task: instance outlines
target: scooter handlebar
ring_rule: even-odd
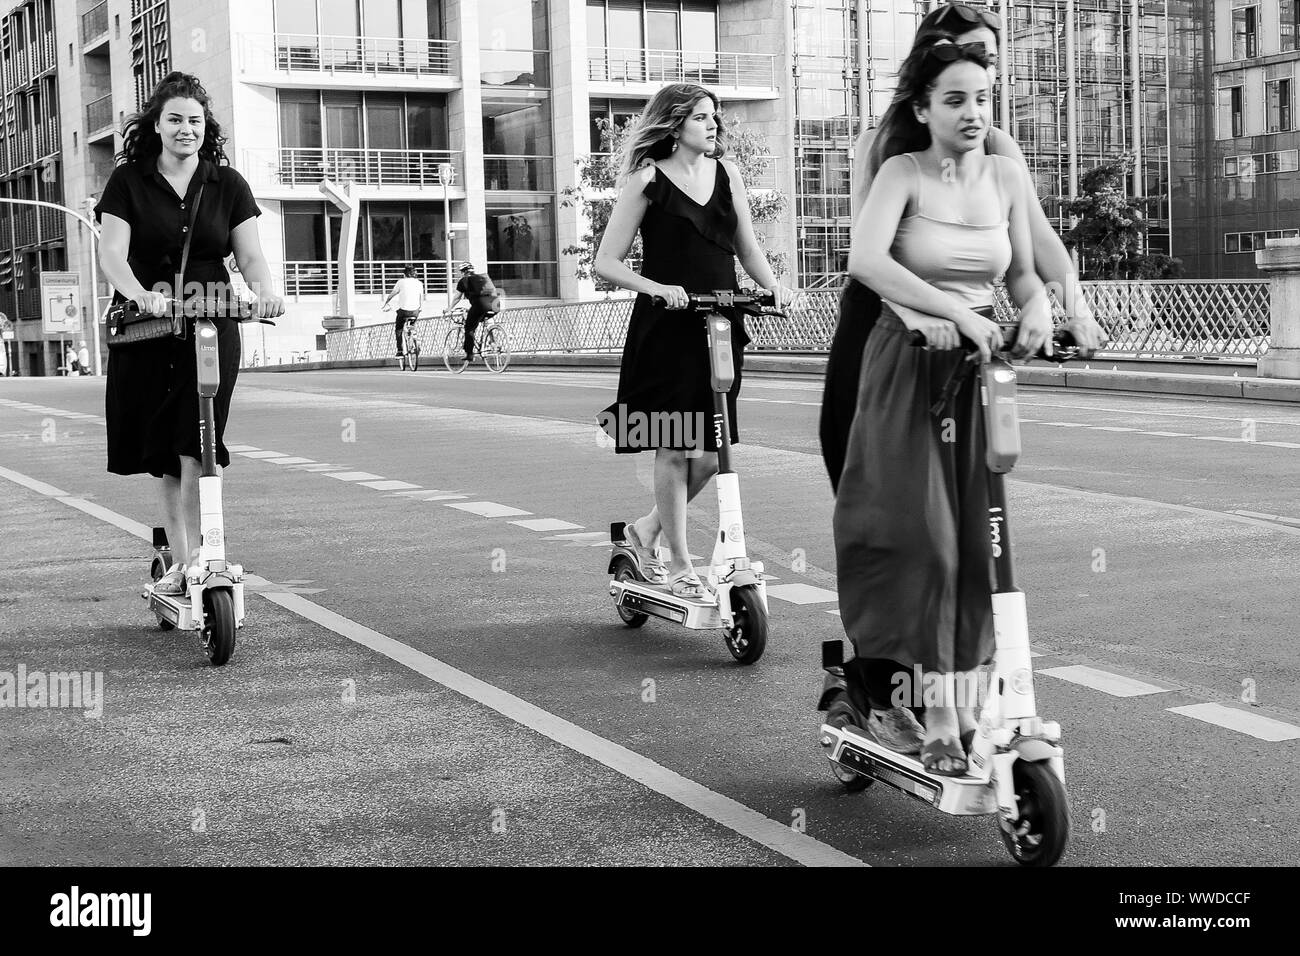
[[[1048,356],[1042,348],[1030,358],[1037,358],[1058,363],[1062,363],[1076,359],[1080,351],[1073,333],[1064,328],[1053,331],[1052,340],[1053,353]],[[1005,355],[1014,351],[1019,331],[1019,326],[1003,326],[1003,346],[996,354]],[[909,344],[915,347],[928,348],[928,342],[924,334],[918,330],[912,330],[909,334]],[[963,336],[961,344],[962,350],[973,353],[977,351],[977,346]]]
[[[746,312],[775,307],[775,295],[767,290],[756,292],[738,292],[726,290],[721,290],[708,294],[688,293],[688,303],[685,309],[679,311],[711,311],[717,308],[736,308]],[[657,305],[667,305],[666,301],[662,296],[654,295],[651,300]]]
[[[255,302],[217,298],[195,298],[182,301],[168,298],[169,312],[164,314],[178,314],[195,318],[226,318],[244,322],[258,322],[275,325],[273,320],[266,318],[259,318],[254,315]],[[127,300],[121,304],[129,315],[140,315],[139,305],[132,300]]]

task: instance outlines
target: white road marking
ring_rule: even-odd
[[[227,450],[231,453],[241,453],[260,450],[257,446],[245,445],[227,445]]]
[[[288,457],[283,453],[275,451],[257,450],[259,451],[240,452],[241,456],[253,459],[283,458]]]
[[[1113,426],[1091,426],[1095,430],[1099,430],[1113,432],[1132,432],[1139,431],[1139,429],[1129,427]]]
[[[1280,441],[1255,441],[1254,444],[1266,445],[1272,447],[1295,449],[1300,449],[1300,443],[1296,443]]]
[[[257,575],[246,576],[251,589],[286,610],[384,656],[473,701],[494,710],[509,719],[660,794],[742,836],[805,866],[868,866],[863,861],[791,828],[630,750],[456,668],[306,599],[301,593],[290,593]],[[0,476],[84,511],[87,501],[69,496],[50,485],[0,467]],[[140,523],[95,505],[94,516],[139,537],[152,540]]]
[[[476,501],[456,504],[448,504],[444,506],[456,509],[484,517],[494,518],[501,517],[523,516],[533,514],[528,511],[489,501]]]
[[[765,591],[769,597],[799,605],[828,602],[839,600],[837,592],[823,588],[801,583],[793,583],[768,587]]]
[[[1209,436],[1193,436],[1195,440],[1199,440],[1234,443],[1246,443],[1244,439],[1237,437]]]
[[[727,828],[805,866],[865,866],[864,862],[796,831],[647,758],[443,662],[294,594],[270,593],[264,596],[283,608],[390,659],[550,739],[617,772]]]
[[[317,463],[309,465],[294,466],[305,472],[319,472],[336,471],[345,466],[333,464]]]
[[[1164,437],[1191,437],[1190,433],[1184,433],[1165,431],[1143,431],[1142,434],[1146,435]]]
[[[314,460],[307,458],[290,456],[282,458],[268,459],[267,460],[279,465],[296,465],[317,464]]]
[[[583,528],[584,526],[554,518],[544,518],[540,519],[517,520],[508,523],[536,532],[569,530]]]
[[[1277,742],[1300,738],[1300,727],[1233,707],[1217,703],[1203,703],[1167,708],[1169,712],[1186,716],[1248,735],[1264,741]]]
[[[1130,697],[1169,692],[1175,688],[1161,687],[1089,666],[1083,665],[1071,665],[1040,670],[1036,673],[1050,676],[1106,693],[1116,697]]]
[[[395,491],[411,489],[417,489],[420,487],[413,483],[397,480],[360,481],[361,486],[381,491]]]
[[[382,480],[383,476],[377,475],[362,471],[352,471],[350,472],[337,472],[325,473],[326,477],[334,478],[342,481],[351,482]]]
[[[1280,522],[1300,526],[1300,518],[1294,518],[1277,515],[1271,515],[1243,510],[1237,510],[1230,513],[1248,517],[1256,518],[1269,521]]]

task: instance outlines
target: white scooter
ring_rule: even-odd
[[[773,295],[720,291],[710,295],[689,295],[687,309],[703,314],[707,329],[714,411],[712,426],[718,448],[718,472],[716,477],[719,523],[709,567],[700,576],[708,584],[708,592],[698,600],[674,595],[667,586],[650,583],[632,544],[625,537],[625,522],[612,522],[610,535],[613,546],[608,569],[613,576],[609,588],[618,616],[630,628],[640,628],[652,615],[694,630],[724,630],[729,653],[741,664],[754,664],[762,655],[768,638],[768,611],[763,563],[747,557],[738,477],[732,469],[729,438],[730,430],[727,396],[734,382],[731,321],[718,309],[729,308],[749,314],[777,314],[763,310],[775,304]]]
[[[823,643],[823,667],[827,673],[818,707],[827,713],[819,734],[836,778],[848,791],[862,790],[877,780],[952,815],[997,815],[1003,843],[1020,865],[1051,867],[1059,860],[1069,839],[1070,817],[1065,788],[1060,724],[1042,720],[1036,711],[1025,597],[1014,585],[1010,535],[1003,475],[1012,469],[1021,451],[1016,398],[1016,372],[1004,357],[1010,345],[979,369],[990,486],[988,511],[995,580],[992,602],[996,648],[989,687],[975,732],[965,735],[969,772],[960,778],[927,772],[918,757],[901,754],[878,743],[866,729],[866,717],[850,698],[843,668],[843,643],[838,640]],[[1078,353],[1069,333],[1056,333],[1052,360],[1064,362]]]
[[[143,594],[163,630],[179,629],[199,632],[205,654],[215,667],[226,664],[234,652],[237,630],[243,626],[245,615],[242,566],[228,561],[226,554],[221,475],[216,466],[216,426],[214,402],[220,383],[220,371],[217,329],[212,316],[274,324],[269,319],[250,319],[247,305],[221,300],[200,300],[184,303],[185,311],[199,313],[193,324],[200,410],[199,422],[202,463],[199,486],[201,536],[197,562],[186,569],[186,593],[181,595],[158,594],[154,587],[173,562],[164,528],[153,528],[154,555],[151,567],[152,584],[145,587]]]

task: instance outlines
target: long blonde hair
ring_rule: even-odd
[[[678,83],[664,86],[651,99],[629,134],[620,152],[619,181],[623,181],[644,165],[668,157],[673,151],[674,141],[671,134],[680,127],[696,102],[706,96],[713,102],[717,126],[714,151],[709,156],[717,160],[725,154],[725,132],[720,112],[720,101],[712,92],[696,84]]]

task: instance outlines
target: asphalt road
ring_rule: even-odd
[[[613,374],[398,371],[244,373],[226,441],[242,449],[226,476],[226,527],[232,555],[266,581],[228,667],[208,669],[191,638],[158,632],[137,596],[149,548],[128,530],[153,521],[152,482],[103,474],[102,380],[0,380],[0,512],[5,528],[0,663],[106,672],[105,716],[0,709],[16,757],[0,775],[0,858],[18,862],[273,862],[777,864],[858,860],[873,865],[1010,864],[991,819],[950,819],[881,787],[846,795],[834,782],[816,742],[820,642],[838,637],[830,493],[816,445],[818,384],[765,378],[746,381],[737,454],[750,550],[773,571],[771,643],[756,667],[735,666],[717,633],[689,633],[654,619],[639,631],[622,628],[606,597],[607,524],[648,510],[650,456],[616,456],[597,442],[593,414],[613,399]],[[1288,864],[1300,857],[1296,772],[1300,733],[1300,666],[1294,598],[1300,561],[1300,407],[1028,389],[1020,397],[1025,451],[1009,485],[1019,584],[1028,594],[1040,713],[1063,724],[1074,832],[1066,864]],[[707,491],[692,510],[692,544],[706,553],[714,508]],[[355,636],[379,634],[412,650],[380,655]]]

